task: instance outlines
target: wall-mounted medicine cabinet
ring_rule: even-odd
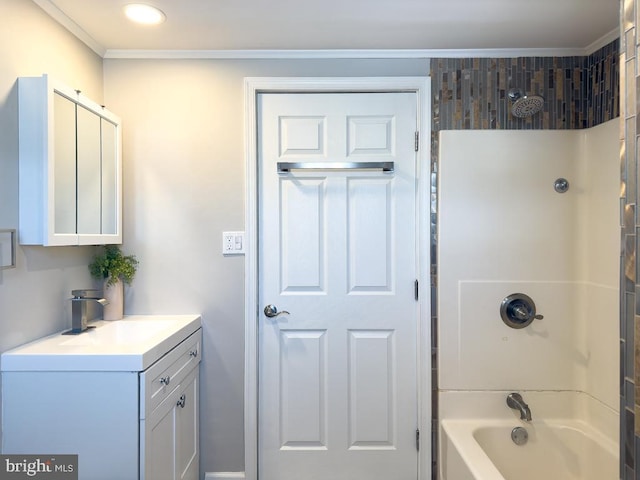
[[[86,98],[80,91],[68,87],[45,75],[39,77],[22,77],[18,79],[19,117],[19,243],[27,245],[89,245],[122,243],[121,220],[122,203],[121,182],[121,123],[119,118],[102,106]]]

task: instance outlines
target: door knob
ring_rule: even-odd
[[[275,305],[269,304],[271,305],[267,305],[264,309],[264,313],[267,317],[272,318],[282,314],[288,314],[291,312],[285,311],[278,312],[277,308]]]

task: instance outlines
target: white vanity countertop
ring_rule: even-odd
[[[194,315],[132,315],[116,321],[98,321],[89,323],[97,327],[76,335],[62,335],[61,332],[26,344],[1,354],[0,370],[4,372],[9,371],[143,371],[186,338],[201,328],[201,316]]]

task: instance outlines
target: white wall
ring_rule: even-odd
[[[616,119],[588,130],[580,138],[580,155],[583,160],[584,189],[580,191],[583,225],[580,243],[584,244],[584,255],[581,264],[585,270],[581,273],[585,286],[584,306],[587,332],[586,350],[588,359],[587,367],[586,391],[618,412],[620,403],[619,382],[619,341],[620,337],[619,318],[620,301],[619,286],[620,273],[619,200],[620,189],[619,152],[619,120]]]
[[[439,386],[441,390],[576,390],[588,392],[612,408],[618,409],[617,367],[618,345],[617,268],[619,264],[618,226],[618,120],[584,131],[444,131],[440,133],[439,234],[438,244]],[[501,320],[499,308],[503,298],[516,291],[530,295],[544,318],[521,330],[509,328]],[[566,194],[556,193],[552,185],[559,176],[568,179],[571,187]]]
[[[103,90],[102,60],[29,0],[1,0],[0,5],[0,228],[18,228],[18,133],[17,76],[39,76],[46,72],[75,88],[80,88],[91,98],[101,102]],[[39,247],[19,247],[17,253],[17,269],[0,270],[0,352],[70,326],[70,293],[72,289],[93,286],[87,268],[93,248]]]
[[[125,249],[135,253],[141,261],[137,278],[127,292],[127,313],[164,313],[197,312],[202,314],[204,334],[201,401],[201,471],[206,472],[239,472],[244,470],[243,404],[244,356],[244,257],[222,257],[221,252],[221,233],[225,230],[243,230],[245,209],[244,104],[243,77],[270,76],[425,76],[429,70],[427,60],[254,61],[214,60],[105,60],[105,101],[123,119],[124,203],[125,207],[124,230]]]

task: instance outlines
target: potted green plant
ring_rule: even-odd
[[[123,318],[124,306],[124,283],[130,284],[134,277],[139,263],[134,255],[124,255],[118,245],[106,245],[101,253],[94,256],[89,266],[90,274],[95,278],[103,281],[103,296],[109,303],[104,306],[104,320],[117,320]]]

